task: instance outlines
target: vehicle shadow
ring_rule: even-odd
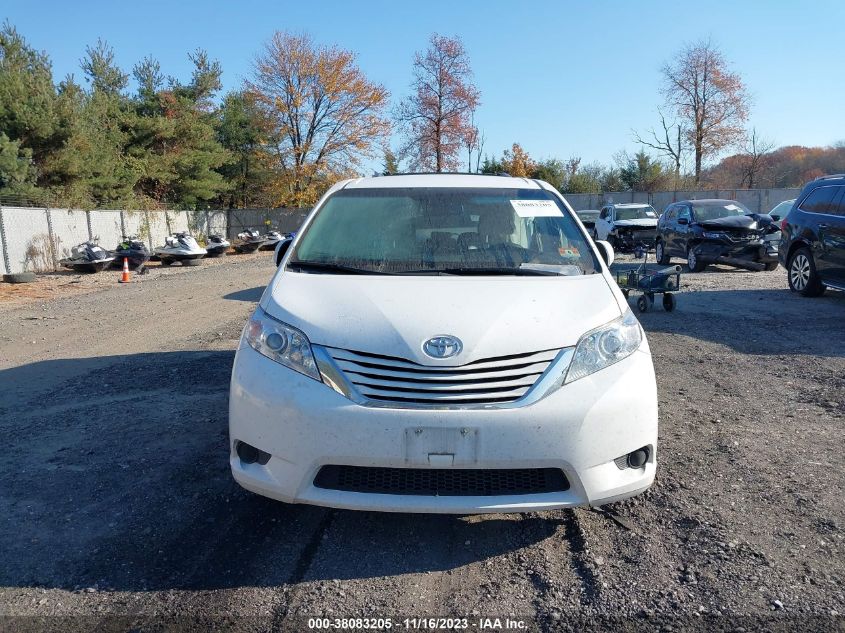
[[[244,491],[231,478],[228,461],[227,401],[233,351],[181,351],[82,359],[55,359],[0,371],[0,382],[16,390],[18,407],[0,406],[0,431],[5,439],[4,459],[0,463],[0,504],[4,509],[0,526],[0,586],[57,588],[80,591],[143,591],[273,586],[306,580],[361,578],[445,570],[506,553],[554,535],[559,522],[535,516],[519,521],[512,515],[486,518],[359,513],[279,503]],[[51,375],[62,376],[45,396],[43,383]]]
[[[664,312],[657,295],[654,308],[645,313],[638,312],[636,305],[637,293],[631,293],[628,301],[647,333],[662,333],[682,336],[724,345],[742,353],[760,355],[783,355],[802,354],[826,357],[845,357],[845,292],[828,291],[823,297],[807,298],[785,289],[705,290],[686,290],[682,289],[676,296],[676,309],[672,312]]]
[[[229,293],[223,296],[224,299],[235,301],[255,302],[259,301],[264,291],[265,286],[260,286],[252,288],[245,289]]]

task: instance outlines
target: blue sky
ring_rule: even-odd
[[[845,138],[845,83],[842,38],[845,31],[845,3],[840,0],[751,2],[711,0],[704,2],[622,1],[538,2],[475,2],[428,0],[421,2],[301,2],[278,1],[200,2],[181,0],[136,2],[102,1],[4,0],[0,12],[35,46],[51,55],[56,80],[71,72],[80,78],[79,61],[86,47],[102,37],[114,47],[119,64],[128,71],[136,61],[151,53],[161,62],[164,73],[186,79],[191,72],[186,53],[200,46],[222,62],[224,89],[235,89],[249,73],[253,57],[274,30],[308,31],[319,43],[334,44],[355,51],[360,66],[371,79],[385,84],[396,102],[407,93],[414,51],[424,48],[431,32],[461,36],[469,53],[483,100],[476,120],[487,136],[486,152],[497,155],[517,141],[535,158],[581,156],[584,162],[609,162],[618,150],[636,151],[630,129],[644,130],[658,123],[660,68],[687,42],[709,37],[718,44],[745,81],[754,102],[749,123],[777,144],[828,145]]]

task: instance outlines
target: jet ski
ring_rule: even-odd
[[[223,256],[230,246],[230,242],[225,239],[221,234],[213,234],[208,237],[206,245],[207,255],[209,257],[214,257]]]
[[[194,237],[187,232],[179,232],[165,237],[165,246],[157,247],[154,252],[159,258],[164,266],[168,266],[177,261],[182,263],[200,259],[206,256],[207,250],[199,245]]]
[[[150,259],[151,254],[145,242],[137,236],[124,236],[122,241],[113,252],[114,258],[112,266],[118,268],[122,267],[124,258],[128,260],[129,269],[135,269],[144,265]]]
[[[101,247],[94,241],[88,241],[72,247],[70,256],[60,260],[60,264],[65,267],[79,272],[94,273],[104,270],[109,267],[116,257]]]
[[[263,236],[264,241],[258,250],[275,250],[276,245],[284,238],[283,234],[275,230],[271,230]]]
[[[264,242],[264,238],[260,235],[258,231],[253,229],[247,229],[237,235],[238,241],[233,245],[237,252],[242,253],[249,253],[257,251],[261,247]]]

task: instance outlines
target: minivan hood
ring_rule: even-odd
[[[404,276],[311,274],[286,271],[279,273],[262,298],[261,307],[271,316],[303,331],[314,344],[403,358],[428,365],[460,365],[481,359],[574,346],[585,332],[619,317],[621,312],[606,279],[600,274],[577,276],[539,277]],[[437,335],[452,335],[462,340],[463,350],[455,357],[443,360],[432,359],[422,352],[422,343]]]

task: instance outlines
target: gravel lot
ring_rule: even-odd
[[[0,435],[6,442],[0,473],[0,630],[70,629],[161,630],[165,628],[247,630],[308,630],[300,616],[417,616],[510,617],[528,621],[531,630],[680,630],[845,630],[845,506],[843,502],[845,430],[845,294],[832,292],[816,300],[788,293],[784,271],[750,273],[715,267],[686,277],[674,314],[657,309],[640,317],[654,352],[661,411],[658,482],[647,494],[608,509],[465,517],[357,513],[282,504],[243,492],[230,477],[227,460],[227,391],[233,351],[243,323],[273,272],[270,253],[213,265],[151,274],[126,287],[104,282],[96,288],[0,302]]]

